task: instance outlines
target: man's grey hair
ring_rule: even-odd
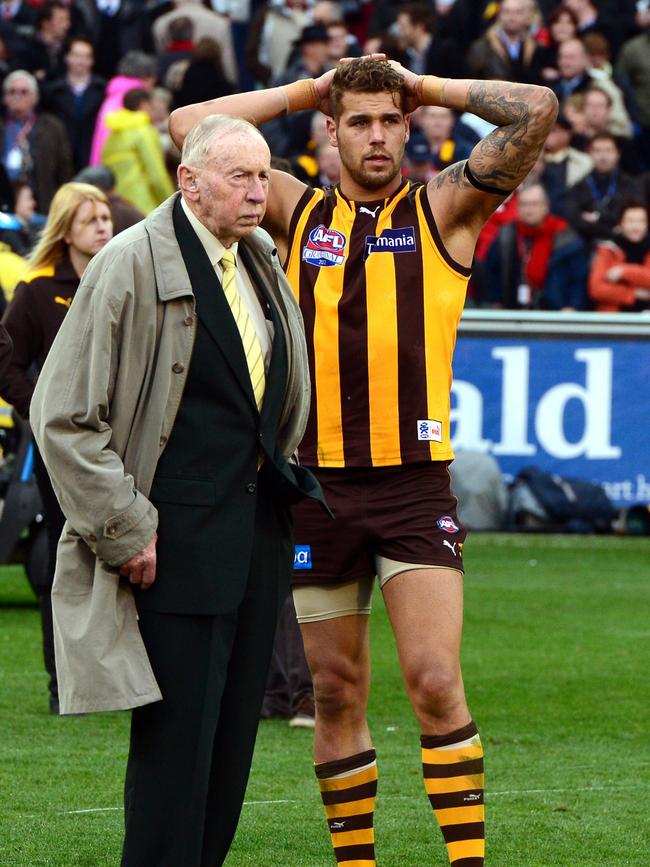
[[[7,75],[3,82],[3,93],[6,93],[13,83],[19,80],[25,80],[33,94],[33,95],[38,96],[39,90],[37,79],[28,71],[19,69],[12,72]]]
[[[263,136],[253,124],[241,118],[224,115],[209,115],[191,129],[184,141],[181,156],[181,163],[185,166],[204,167],[215,140],[234,133],[243,133],[256,136],[264,141]]]
[[[141,79],[152,78],[156,78],[158,73],[158,64],[156,58],[144,52],[136,50],[131,50],[126,53],[119,62],[117,69],[118,74],[124,76]]]

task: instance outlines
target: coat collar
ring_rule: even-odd
[[[173,211],[175,203],[181,194],[176,192],[146,217],[143,224],[150,241],[157,290],[159,299],[164,302],[181,297],[193,295],[191,281],[181,257],[173,223]],[[273,257],[277,258],[277,252],[269,235],[263,229],[256,229],[253,233],[240,241],[240,251],[245,250],[254,261],[266,260],[269,266],[273,268]]]

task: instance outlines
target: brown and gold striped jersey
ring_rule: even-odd
[[[312,384],[312,402],[308,425],[300,451],[301,462],[309,466],[334,467],[387,466],[453,458],[450,437],[451,361],[470,270],[453,261],[441,242],[424,187],[404,181],[391,197],[373,202],[350,202],[338,189],[306,191],[292,216],[286,269],[304,317]]]

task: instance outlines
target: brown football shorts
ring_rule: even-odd
[[[384,580],[401,571],[399,564],[449,568],[463,572],[462,550],[467,532],[458,520],[456,510],[457,502],[450,488],[449,461],[440,461],[396,467],[323,469],[313,470],[321,484],[328,503],[335,516],[331,519],[317,502],[304,500],[294,508],[295,550],[293,584],[337,584],[381,576],[388,560],[391,571]]]

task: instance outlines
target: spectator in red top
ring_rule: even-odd
[[[633,312],[650,308],[650,240],[648,211],[644,203],[631,201],[622,206],[614,240],[606,241],[599,245],[591,267],[588,290],[598,312]]]

